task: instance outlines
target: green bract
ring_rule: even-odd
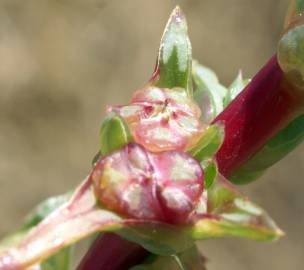
[[[191,98],[192,94],[191,69],[192,62],[191,47],[187,32],[187,25],[185,17],[180,8],[176,7],[173,11],[167,24],[160,43],[160,46],[157,65],[154,76],[152,79],[152,83],[157,86],[163,88],[169,88],[180,87],[187,90],[186,91]]]
[[[222,85],[220,83],[215,73],[210,69],[201,65],[196,61],[194,61],[193,64],[192,74],[194,83],[194,98],[198,104],[202,112],[202,119],[204,123],[209,123],[223,110],[224,106],[224,100],[228,92],[226,88]]]
[[[129,131],[127,126],[122,118],[114,113],[108,113],[110,114],[106,117],[101,126],[100,133],[100,138],[101,154],[106,155],[114,151],[119,149],[131,141],[131,135]]]
[[[189,152],[193,157],[200,161],[202,161],[206,159],[209,159],[213,157],[220,147],[224,139],[224,130],[222,126],[218,125],[212,125],[207,129],[202,137],[195,147],[192,148]]]

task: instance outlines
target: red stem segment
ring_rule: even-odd
[[[285,79],[284,74],[278,64],[276,56],[273,56],[270,60],[253,79],[244,91],[213,121],[216,122],[222,122],[225,126],[225,139],[223,144],[216,156],[220,172],[227,177],[242,164],[251,157],[277,132],[295,118],[297,114],[303,106],[303,91],[298,90],[291,86]],[[148,253],[142,248],[111,233],[107,233],[97,239],[82,261],[77,270],[116,270],[127,269],[131,266],[137,264],[144,259]]]
[[[274,135],[281,129],[294,119],[303,107],[303,91],[297,89],[287,82],[283,72],[279,66],[275,54],[269,61],[256,75],[251,82],[246,88],[222,113],[218,115],[214,122],[222,122],[225,127],[225,139],[223,144],[216,156],[220,172],[227,177],[236,170],[245,162],[249,159]]]
[[[76,270],[125,270],[132,266],[139,264],[147,257],[149,253],[145,249],[138,245],[134,243],[128,241],[124,239],[113,233],[106,233],[103,235],[98,237],[90,248],[89,252],[85,256]]]

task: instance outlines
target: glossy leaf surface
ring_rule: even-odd
[[[191,235],[195,240],[230,236],[241,237],[257,240],[273,240],[278,238],[283,235],[282,231],[277,227],[273,221],[263,209],[251,202],[245,197],[238,193],[230,183],[226,179],[219,175],[217,182],[214,183],[208,191],[208,209],[207,214],[200,215],[190,230]]]
[[[161,40],[157,66],[151,82],[152,84],[162,88],[169,88],[180,87],[182,92],[184,88],[190,98],[192,96],[191,73],[192,58],[191,53],[191,46],[187,31],[187,25],[185,17],[180,8],[176,7],[173,11],[166,26]]]
[[[193,65],[192,75],[194,83],[194,98],[199,106],[202,112],[202,121],[205,123],[209,123],[223,110],[224,106],[224,100],[228,92],[228,90],[222,85],[220,83],[215,73],[210,69],[201,65],[196,61],[192,63]]]
[[[101,154],[106,155],[112,152],[121,148],[131,141],[131,135],[129,131],[128,127],[124,121],[120,116],[113,114],[115,113],[110,113],[105,119],[102,124],[100,131],[100,138]]]

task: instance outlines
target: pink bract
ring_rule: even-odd
[[[186,223],[188,219],[195,209],[203,192],[204,184],[203,172],[198,162],[187,154],[174,151],[159,153],[152,153],[147,151],[142,147],[136,144],[129,144],[121,150],[114,153],[98,161],[92,175],[95,192],[101,203],[123,215],[133,218],[162,221],[169,223]]]
[[[139,91],[134,94],[130,105],[110,107],[109,111],[113,111],[117,113],[126,120],[136,143],[140,144],[150,151],[155,152],[159,152],[173,150],[183,151],[190,148],[196,144],[202,135],[206,127],[200,120],[201,113],[199,108],[192,100],[188,98],[186,92],[179,88],[169,89],[165,89],[151,86]]]

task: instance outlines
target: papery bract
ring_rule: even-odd
[[[97,163],[92,175],[96,194],[102,204],[128,217],[143,219],[162,221],[170,223],[185,223],[195,208],[203,191],[203,173],[199,163],[187,154],[174,151],[165,152],[157,154],[149,152],[137,144],[129,144],[120,151],[118,151],[102,159]]]
[[[201,113],[199,108],[192,100],[188,98],[186,93],[182,88],[167,89],[159,88],[150,86],[142,90],[135,92],[130,105],[122,106],[110,107],[109,111],[114,111],[124,118],[128,124],[135,141],[142,145],[150,151],[157,152],[172,150],[177,150],[182,151],[194,146],[203,134],[205,127],[199,120]]]

